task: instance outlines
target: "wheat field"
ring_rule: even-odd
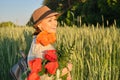
[[[77,26],[69,27],[68,26],[62,27],[58,27],[57,32],[57,40],[55,44],[55,48],[56,48],[58,53],[60,65],[61,66],[67,62],[70,61],[72,62],[73,66],[72,72],[71,72],[73,80],[119,80],[120,78],[120,33],[120,29],[116,28],[115,25],[112,25],[112,26],[108,28],[92,26],[86,26],[84,25],[79,28],[75,27]],[[0,80],[11,80],[9,75],[9,71],[12,66],[17,62],[20,57],[20,55],[18,54],[20,50],[22,50],[27,54],[29,50],[31,44],[32,38],[32,34],[34,30],[32,27],[29,27],[25,26],[23,27],[5,27],[0,28],[0,73]]]

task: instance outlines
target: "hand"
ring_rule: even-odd
[[[67,66],[68,70],[71,71],[72,71],[72,63],[68,63]]]
[[[67,78],[67,80],[72,80],[72,78],[70,73],[69,71]]]

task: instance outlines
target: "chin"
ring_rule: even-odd
[[[56,31],[49,31],[49,33],[56,33]]]

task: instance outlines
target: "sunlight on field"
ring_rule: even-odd
[[[58,27],[57,32],[57,40],[55,44],[55,46],[58,52],[59,60],[59,61],[61,65],[68,61],[72,61],[73,65],[72,76],[73,80],[119,80],[120,76],[120,36],[119,38],[120,33],[120,29],[116,28],[113,26],[109,27],[111,28],[106,28],[102,27],[100,28],[92,26],[87,27],[85,26],[78,28],[74,26],[75,27],[69,27],[65,26],[67,27]],[[4,27],[0,28],[0,61],[1,59],[0,74],[1,80],[13,80],[9,78],[9,73],[8,75],[9,70],[13,64],[17,61],[20,56],[16,53],[19,53],[20,50],[24,50],[27,55],[32,39],[33,28],[29,27],[7,27],[3,28]]]

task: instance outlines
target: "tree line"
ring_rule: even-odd
[[[83,24],[88,24],[86,25],[92,24],[97,25],[95,24],[105,25],[103,26],[108,26],[113,24],[117,24],[115,25],[120,26],[120,0],[43,0],[43,5],[47,5],[49,7],[53,10],[58,12],[62,14],[61,15],[58,20],[58,21],[60,24],[61,25],[66,24],[70,26],[74,25],[81,26]],[[30,19],[28,23],[26,24],[28,25],[32,25],[30,24],[32,20],[33,19]]]
[[[6,22],[2,22],[0,23],[0,27],[12,27],[10,26],[15,27],[16,27],[16,24],[12,23],[14,22],[8,21]]]

